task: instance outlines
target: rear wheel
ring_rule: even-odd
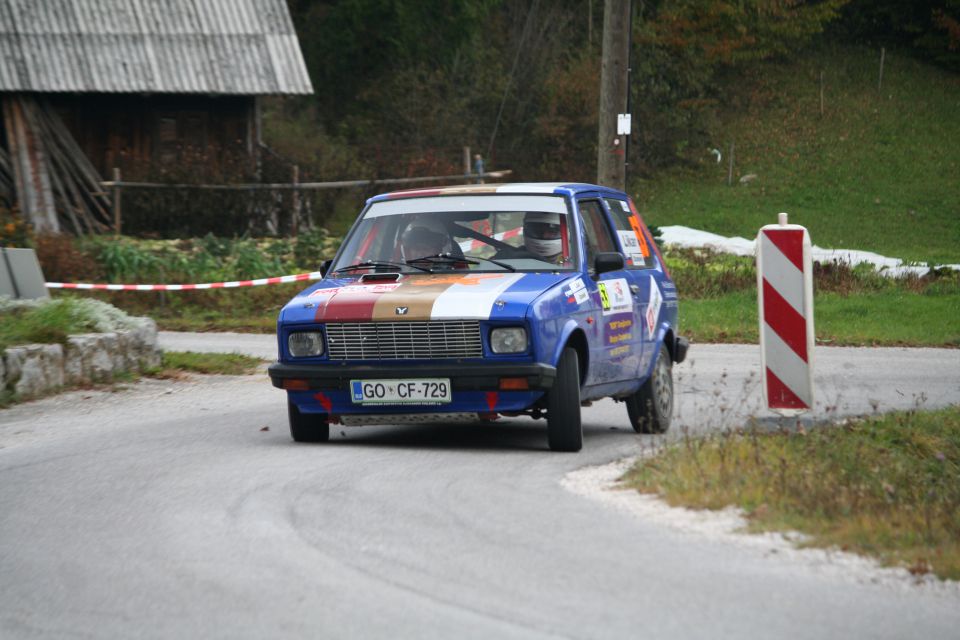
[[[674,397],[672,375],[672,361],[666,347],[662,345],[652,374],[636,392],[626,400],[627,410],[631,424],[637,433],[650,434],[665,433],[669,428],[672,420]]]
[[[296,442],[325,442],[329,440],[329,423],[326,415],[302,413],[293,402],[288,400],[288,413],[291,437]]]
[[[553,386],[549,389],[546,395],[548,442],[551,450],[556,451],[576,452],[582,448],[582,430],[580,406],[580,387],[578,358],[576,350],[572,348],[565,348],[562,354],[557,369],[557,376]]]

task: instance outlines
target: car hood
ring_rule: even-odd
[[[456,319],[515,319],[524,317],[530,303],[548,290],[568,280],[578,277],[578,273],[452,273],[444,274],[402,275],[395,281],[352,279],[334,279],[324,280],[301,293],[287,304],[281,312],[280,321],[284,323],[451,320]]]

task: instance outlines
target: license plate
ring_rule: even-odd
[[[366,404],[439,404],[451,402],[451,387],[449,379],[383,379],[381,380],[351,380],[351,394],[353,403]]]

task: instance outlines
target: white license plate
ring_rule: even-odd
[[[351,380],[351,395],[353,403],[366,404],[438,404],[451,402],[451,387],[449,379],[382,379],[380,380]]]

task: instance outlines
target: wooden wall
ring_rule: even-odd
[[[138,95],[120,94],[49,94],[48,99],[84,152],[102,176],[109,179],[113,167],[121,167],[127,179],[142,178],[162,167],[175,165],[190,156],[207,151],[211,162],[223,162],[226,154],[247,154],[251,169],[255,168],[258,130],[256,99],[251,96]]]

